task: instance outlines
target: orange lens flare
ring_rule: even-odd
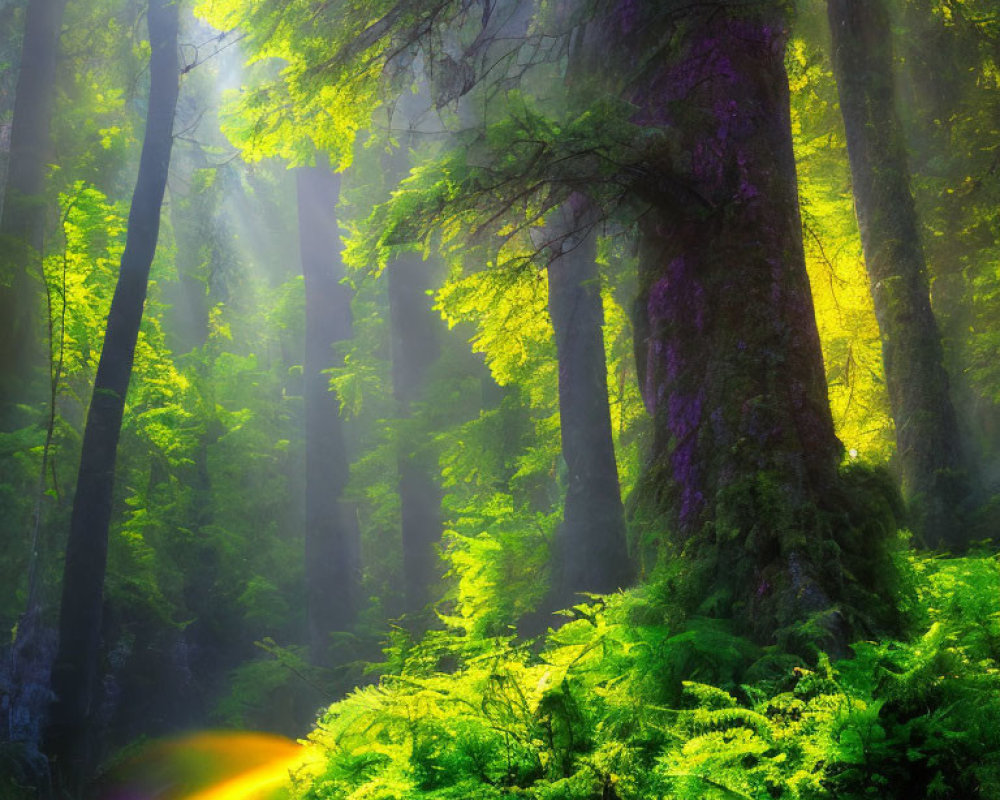
[[[111,789],[100,795],[107,800],[266,800],[288,782],[290,774],[319,761],[319,756],[301,745],[283,737],[268,734],[215,732],[196,734],[153,744],[138,757],[116,772]]]

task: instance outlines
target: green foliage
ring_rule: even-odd
[[[457,269],[436,295],[436,306],[450,327],[475,331],[469,342],[474,350],[483,353],[490,374],[482,377],[484,384],[493,382],[500,402],[479,411],[476,417],[439,435],[443,448],[440,462],[449,526],[445,534],[446,552],[455,579],[452,623],[483,633],[501,634],[538,603],[544,593],[548,546],[562,510],[555,479],[560,458],[554,346],[547,316],[545,282],[531,272],[515,276],[489,270],[467,273]]]
[[[58,71],[57,107],[53,119],[53,138],[58,143],[59,161],[53,176],[54,185],[65,194],[76,181],[82,180],[117,200],[127,200],[135,172],[121,169],[131,159],[137,159],[142,133],[142,114],[145,102],[143,87],[147,83],[148,45],[139,34],[141,18],[145,11],[143,5],[112,0],[96,0],[85,4],[67,3],[60,40],[61,55],[66,66]]]
[[[484,353],[494,379],[501,387],[515,382],[526,387],[532,405],[552,405],[553,390],[554,348],[550,323],[547,318],[547,293],[544,275],[527,272],[510,274],[500,271],[484,270],[465,275],[458,271],[437,294],[436,306],[451,327],[461,322],[475,322],[478,330],[471,340],[474,350]]]
[[[37,771],[45,768],[44,759],[37,751],[33,752],[22,743],[5,742],[0,743],[0,800],[30,800],[37,797],[34,786],[40,776]]]
[[[892,452],[894,433],[884,381],[878,325],[875,318],[854,209],[845,137],[836,88],[826,49],[826,3],[804,3],[797,19],[797,37],[790,42],[786,56],[791,93],[792,128],[799,182],[799,194],[803,223],[803,240],[826,368],[831,407],[837,431],[850,459],[872,464],[882,463]]]
[[[502,115],[488,117],[480,127],[457,135],[452,147],[421,153],[421,160],[388,200],[375,205],[363,229],[359,249],[369,263],[383,267],[395,248],[418,245],[427,248],[436,237],[444,254],[467,249],[470,243],[482,248],[482,261],[513,272],[527,271],[540,262],[540,249],[532,241],[530,232],[543,224],[546,215],[565,200],[575,186],[587,185],[592,201],[610,210],[621,202],[620,185],[614,178],[617,170],[630,168],[641,158],[641,147],[631,140],[639,129],[630,122],[630,106],[621,102],[607,102],[581,112],[567,113],[556,104],[545,105],[527,94],[511,90],[505,96]],[[633,216],[625,214],[626,224],[634,222]]]
[[[493,506],[482,509],[471,508],[461,509],[449,503],[455,527],[471,531],[464,535],[456,530],[445,530],[447,555],[456,584],[453,588],[455,613],[442,615],[442,620],[451,627],[463,629],[474,635],[498,634],[537,607],[544,594],[546,582],[538,579],[548,570],[549,543],[559,519],[555,514],[535,513],[534,526],[526,533],[522,526],[529,515],[525,512],[516,513],[510,496],[493,495]]]
[[[648,798],[841,798],[996,797],[1000,791],[1000,674],[995,597],[1000,584],[1000,564],[995,557],[932,561],[913,556],[912,573],[926,633],[910,641],[856,642],[853,656],[832,664],[824,655],[811,665],[771,648],[763,651],[733,635],[716,619],[668,623],[661,583],[574,608],[569,622],[549,634],[541,649],[526,648],[511,637],[483,638],[466,630],[432,633],[419,643],[397,638],[387,647],[383,678],[330,707],[309,739],[327,753],[319,775],[299,778],[294,795],[305,798],[482,798],[501,797],[644,800]]]
[[[721,618],[738,565],[722,564],[709,598],[692,590],[716,564],[683,556],[641,566],[646,584],[627,593],[580,604],[544,642],[520,643],[511,631],[545,594],[550,542],[561,517],[565,478],[559,445],[558,378],[539,235],[549,212],[582,186],[610,220],[599,237],[609,397],[623,495],[638,482],[648,424],[636,379],[629,312],[637,269],[630,239],[638,207],[619,201],[648,156],[670,150],[670,133],[642,131],[626,101],[536,95],[517,76],[528,47],[543,47],[531,69],[565,88],[562,45],[543,44],[563,4],[544,2],[523,43],[498,60],[495,75],[515,79],[469,95],[484,117],[449,142],[401,136],[387,105],[430,102],[446,129],[459,117],[455,55],[494,57],[474,34],[486,5],[467,2],[200,0],[197,12],[225,30],[220,47],[241,35],[252,63],[242,88],[223,101],[201,81],[212,58],[184,77],[191,118],[178,125],[169,201],[140,337],[120,448],[106,592],[110,681],[147,680],[130,698],[168,703],[183,693],[157,681],[202,668],[199,697],[221,725],[282,728],[293,734],[354,666],[333,677],[307,665],[300,641],[305,613],[302,585],[302,357],[304,294],[295,266],[293,203],[284,166],[327,160],[345,172],[341,207],[355,336],[339,346],[345,363],[330,373],[354,456],[348,493],[361,525],[366,604],[355,640],[338,643],[346,661],[402,609],[397,470],[400,447],[418,439],[444,491],[446,584],[435,610],[443,627],[414,642],[403,629],[391,630],[378,680],[329,708],[311,738],[325,753],[324,771],[295,790],[309,798],[545,798],[549,800],[684,798],[1000,797],[999,572],[995,558],[903,559],[909,587],[879,584],[896,512],[877,472],[848,466],[843,480],[859,491],[842,539],[816,558],[886,592],[838,613],[884,612],[894,596],[920,636],[911,641],[862,642],[834,665],[751,644]],[[124,238],[131,173],[122,168],[137,153],[148,47],[137,38],[143,4],[99,1],[67,5],[51,185],[60,198],[45,263],[56,407],[48,475],[43,478],[43,576],[52,597],[82,427]],[[904,58],[905,68],[951,75],[937,98],[913,97],[915,184],[950,351],[983,416],[998,403],[999,326],[996,20],[987,0],[908,0],[898,3],[901,29],[918,43]],[[851,459],[875,464],[889,458],[892,440],[875,326],[853,213],[844,142],[822,31],[823,2],[804,2],[787,56],[806,248],[837,427]],[[442,264],[431,302],[450,332],[422,396],[404,419],[392,394],[384,266],[395,254],[415,249]],[[0,433],[0,509],[6,533],[0,568],[0,610],[9,629],[21,610],[44,425]],[[772,534],[792,529],[774,483],[755,473],[720,504],[719,536],[741,528],[725,516],[765,515],[743,555]],[[415,38],[429,31],[440,62],[427,64],[427,85],[414,79]],[[821,619],[782,634],[807,652],[823,634]],[[177,721],[137,704],[122,729]],[[384,164],[403,150],[413,167],[398,187]],[[637,519],[634,538],[662,546],[659,522]],[[244,157],[230,159],[223,133]]]
[[[316,9],[308,2],[278,3],[235,0],[202,0],[195,10],[199,16],[230,35],[239,27],[248,39],[255,62],[278,58],[283,65],[276,78],[273,69],[257,68],[252,85],[231,96],[228,111],[223,115],[222,128],[232,143],[239,147],[248,162],[278,156],[294,166],[313,163],[315,150],[328,154],[338,170],[350,165],[357,130],[368,123],[377,104],[378,73],[372,65],[350,70],[338,70],[334,55],[347,44],[355,41],[360,30],[378,12],[367,4],[350,3],[350,9],[335,9],[329,6]],[[317,26],[325,24],[325,31],[337,31],[335,36],[317,35]],[[358,18],[350,25],[342,24],[348,10]],[[341,13],[340,24],[329,25]]]
[[[5,556],[0,562],[0,607],[3,611],[2,622],[4,630],[10,630],[24,606],[27,588],[25,578],[30,548],[30,533],[29,522],[31,518],[33,499],[31,492],[37,482],[45,433],[34,426],[9,433],[0,433],[0,516],[3,520]]]
[[[321,687],[325,680],[320,670],[309,664],[304,647],[279,647],[271,637],[255,643],[258,650],[257,656],[244,662],[229,675],[228,691],[215,705],[212,715],[216,722],[228,728],[252,730],[262,728],[281,729],[289,735],[295,735],[299,720],[310,712],[322,694]]]

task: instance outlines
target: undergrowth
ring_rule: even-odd
[[[534,800],[611,800],[772,798],[1000,798],[1000,565],[995,557],[942,559],[908,556],[918,632],[910,641],[857,642],[852,657],[833,662],[820,652],[810,661],[752,644],[732,633],[723,621],[701,617],[670,625],[665,617],[662,587],[650,585],[574,607],[571,619],[540,644],[522,643],[514,637],[481,638],[458,629],[431,632],[416,644],[402,635],[389,642],[381,679],[330,707],[308,738],[325,753],[321,770],[299,775],[292,791],[297,798],[348,800],[486,800],[493,798],[530,798]]]

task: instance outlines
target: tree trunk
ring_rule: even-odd
[[[27,7],[22,52],[12,121],[8,171],[0,217],[0,430],[9,427],[10,406],[26,399],[25,385],[29,381],[32,358],[38,354],[36,329],[39,295],[37,290],[44,244],[45,218],[44,188],[46,168],[49,158],[49,133],[53,101],[59,33],[66,0],[31,0]]]
[[[886,382],[896,430],[897,450],[905,494],[912,507],[914,526],[929,547],[964,547],[963,527],[955,522],[956,509],[970,494],[968,468],[963,455],[955,410],[951,400],[938,327],[931,308],[925,262],[910,183],[904,139],[895,105],[891,37],[888,15],[883,0],[827,0],[833,47],[833,61],[847,137],[857,214],[875,311],[881,334]]]
[[[118,441],[147,287],[148,277],[158,238],[161,206],[168,172],[179,75],[177,47],[178,7],[174,0],[151,0],[148,15],[151,50],[150,69],[151,80],[145,135],[129,217],[126,244],[110,312],[85,429],[66,552],[59,623],[59,647],[52,674],[53,701],[47,733],[47,747],[63,792],[78,796],[92,763],[93,735],[88,729],[96,703],[103,590]]]
[[[431,598],[431,590],[439,574],[435,549],[442,533],[440,506],[441,494],[435,480],[437,463],[428,449],[429,441],[404,424],[398,444],[399,491],[406,609],[411,612],[419,612]],[[394,394],[402,420],[412,416],[414,403],[421,399],[429,370],[439,356],[439,341],[427,292],[431,287],[430,262],[425,261],[419,253],[407,253],[396,258],[387,266],[391,329],[392,377]]]
[[[548,268],[549,308],[555,336],[559,369],[559,402],[562,450],[568,472],[563,522],[555,538],[550,599],[560,608],[573,603],[577,592],[612,592],[628,583],[631,573],[627,550],[623,512],[611,429],[603,332],[604,317],[596,258],[596,236],[593,229],[595,215],[585,195],[575,193],[561,211],[563,218],[554,225],[555,252]]]
[[[200,145],[173,152],[172,171],[181,186],[188,185],[189,191],[183,194],[172,189],[168,202],[171,225],[176,234],[175,281],[166,282],[162,288],[168,315],[165,328],[168,334],[167,344],[171,352],[179,356],[203,346],[208,339],[210,310],[213,300],[208,291],[208,264],[213,267],[227,257],[218,243],[220,220],[217,212],[219,191],[215,185],[207,189],[193,189],[198,171],[208,167],[209,163]],[[180,128],[195,122],[177,118],[176,125]],[[216,182],[223,181],[223,175],[217,174]]]
[[[655,422],[650,458],[639,487],[639,512],[665,525],[673,551],[688,558],[686,570],[676,578],[678,597],[697,613],[730,615],[762,643],[786,637],[805,620],[820,618],[834,649],[849,641],[848,610],[877,618],[884,601],[868,607],[885,565],[878,536],[853,533],[852,505],[837,473],[842,448],[834,433],[817,330],[803,252],[791,136],[787,79],[783,65],[785,20],[778,2],[746,8],[702,7],[686,10],[683,25],[674,29],[673,58],[656,70],[644,70],[630,88],[638,124],[666,131],[671,138],[661,147],[652,146],[635,188],[649,205],[640,222],[640,291],[635,310],[637,364],[646,405]],[[649,36],[649,29],[620,14],[608,24],[624,36]],[[651,1],[646,13],[663,13]]]
[[[335,213],[341,179],[324,166],[296,169],[300,249],[306,296],[306,333],[304,379],[306,454],[306,519],[305,546],[309,642],[314,663],[324,663],[330,632],[347,630],[354,624],[360,595],[358,555],[359,532],[354,509],[341,500],[350,473],[337,395],[330,390],[328,370],[343,363],[334,350],[335,344],[351,337],[351,290],[341,283],[344,271],[340,254],[342,249]]]

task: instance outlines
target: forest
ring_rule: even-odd
[[[861,800],[1000,800],[1000,12],[996,0],[0,0],[0,800],[240,800]]]

